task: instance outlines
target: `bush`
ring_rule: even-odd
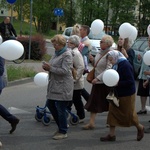
[[[31,39],[31,48],[30,59],[37,60],[41,60],[42,58],[46,53],[46,42],[42,35],[34,35],[36,36],[32,36]],[[23,36],[25,37],[20,36],[19,38],[18,36],[18,41],[21,42],[24,47],[24,49],[26,53],[25,59],[28,59],[29,53],[29,36]]]

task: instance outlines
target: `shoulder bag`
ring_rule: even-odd
[[[92,82],[92,81],[95,77],[95,69],[98,63],[103,56],[108,53],[108,51],[104,53],[98,60],[91,71],[88,73],[86,80],[90,83]]]

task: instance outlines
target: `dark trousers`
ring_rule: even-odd
[[[90,94],[87,92],[85,88],[83,88],[81,92],[82,97],[87,101],[88,101],[89,97]]]
[[[0,104],[0,115],[6,120],[10,123],[11,123],[17,119],[16,117],[11,114],[10,113],[5,107]]]
[[[79,117],[79,119],[84,119],[85,117],[84,105],[83,104],[81,95],[82,89],[80,90],[74,90],[73,95],[73,103],[75,107],[76,111],[77,109],[77,114]]]
[[[66,111],[68,104],[69,106],[70,101],[63,101],[49,100],[48,98],[46,105],[50,111],[53,117],[56,122],[57,125],[59,129],[60,134],[61,133],[66,134],[68,129],[67,124],[67,115]]]

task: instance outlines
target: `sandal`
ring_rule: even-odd
[[[84,126],[81,128],[84,130],[92,130],[96,127],[95,126],[88,124]]]

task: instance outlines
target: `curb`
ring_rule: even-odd
[[[33,78],[26,78],[18,80],[8,82],[7,87],[13,86],[21,84],[30,83],[28,82],[33,82]]]

